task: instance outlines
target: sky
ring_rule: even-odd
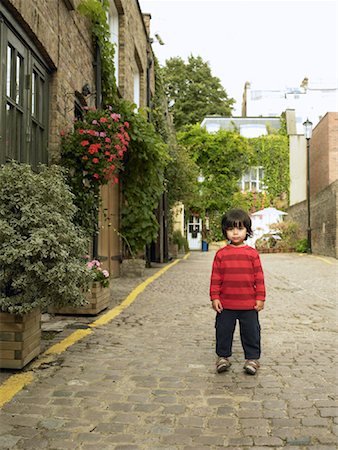
[[[317,82],[322,81],[338,87],[338,1],[331,0],[139,0],[142,12],[151,14],[151,35],[154,39],[153,50],[161,65],[169,58],[179,56],[186,61],[190,55],[201,56],[204,61],[208,62],[213,76],[219,78],[228,95],[236,100],[234,115],[240,115],[244,83],[249,80],[252,89],[283,89],[287,87],[299,87],[305,77]],[[159,35],[165,45],[160,45],[154,34]]]

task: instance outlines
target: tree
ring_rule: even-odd
[[[165,90],[169,103],[169,111],[173,113],[175,129],[180,131],[186,124],[195,124],[202,121],[205,116],[210,115],[220,115],[224,117],[230,117],[235,99],[229,98],[219,79],[211,74],[211,70],[207,62],[204,62],[200,56],[196,57],[190,56],[187,64],[179,57],[170,58],[163,69]]]
[[[232,131],[221,130],[216,133],[209,134],[205,128],[201,128],[199,125],[189,126],[187,130],[178,134],[179,143],[187,148],[193,159],[199,168],[204,179],[200,184],[200,190],[199,203],[195,205],[195,209],[212,211],[224,211],[231,206],[233,193],[238,190],[238,181],[242,173],[249,166],[252,155],[252,150],[247,139]]]
[[[177,143],[176,132],[172,122],[172,118],[168,110],[167,100],[164,87],[164,69],[160,67],[156,58],[154,62],[155,68],[155,94],[152,100],[151,119],[157,133],[160,134],[163,140],[168,145],[169,161],[166,167],[165,176],[169,208],[172,208],[175,203],[180,201],[184,203],[187,208],[195,199],[198,194],[197,185],[197,181],[199,169],[186,149]]]

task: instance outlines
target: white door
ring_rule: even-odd
[[[188,226],[187,238],[190,251],[191,250],[201,250],[202,246],[202,221],[203,220],[198,217],[194,216],[190,216]]]

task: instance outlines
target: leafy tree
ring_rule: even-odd
[[[175,129],[180,131],[186,124],[195,124],[202,121],[205,116],[210,115],[220,115],[230,118],[235,100],[229,97],[221,84],[219,79],[211,74],[211,70],[207,62],[204,62],[200,56],[196,57],[191,55],[186,64],[181,57],[170,58],[166,63],[163,73],[164,73],[165,90],[169,103],[169,110],[173,113]]]
[[[193,159],[200,169],[200,172],[204,179],[200,184],[200,191],[199,200],[194,209],[201,211],[223,211],[231,206],[233,193],[238,190],[238,180],[245,169],[249,166],[252,154],[252,151],[247,139],[232,131],[221,130],[213,134],[208,133],[206,129],[202,128],[198,125],[188,127],[187,131],[179,133],[178,138],[180,143],[187,148]]]
[[[199,172],[198,167],[185,147],[178,145],[176,137],[176,132],[172,122],[171,116],[168,110],[167,99],[165,92],[163,75],[164,69],[160,67],[155,57],[155,93],[152,103],[151,116],[152,122],[156,130],[162,137],[168,146],[169,158],[165,173],[166,185],[168,196],[169,209],[178,201],[183,202],[187,208],[194,200],[198,194],[197,185],[197,180]]]

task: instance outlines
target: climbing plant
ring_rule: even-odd
[[[112,100],[117,97],[117,92],[115,74],[114,58],[115,50],[114,44],[110,40],[110,32],[109,25],[107,21],[107,15],[109,11],[109,0],[81,0],[78,6],[78,10],[81,14],[90,19],[91,23],[91,29],[94,41],[94,45],[99,45],[101,56],[102,95],[106,104],[113,104]]]
[[[154,127],[147,119],[147,113],[143,111],[135,112],[136,105],[127,100],[119,98],[117,94],[116,81],[114,77],[114,47],[110,40],[110,34],[107,19],[107,13],[109,9],[109,0],[82,0],[79,7],[80,12],[91,19],[94,39],[100,46],[102,59],[102,83],[103,105],[112,105],[113,111],[120,114],[122,123],[129,123],[128,134],[130,138],[128,149],[123,161],[125,169],[120,173],[123,198],[121,206],[121,233],[128,244],[126,252],[134,254],[143,249],[145,245],[150,244],[156,237],[159,225],[156,219],[155,211],[164,188],[164,170],[169,159],[167,147],[164,142],[165,134],[156,134]]]

